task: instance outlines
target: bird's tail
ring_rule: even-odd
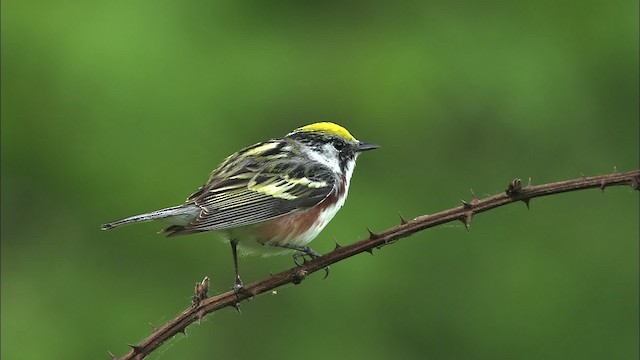
[[[151,212],[128,217],[123,219],[101,225],[101,230],[108,230],[119,226],[133,223],[150,221],[155,220],[162,220],[170,224],[183,226],[189,224],[200,212],[200,208],[193,204],[185,204]]]

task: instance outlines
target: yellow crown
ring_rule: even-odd
[[[293,132],[316,132],[323,133],[329,135],[336,135],[346,139],[350,141],[357,141],[346,129],[341,126],[334,123],[328,122],[318,122],[320,123],[315,123],[298,128]]]

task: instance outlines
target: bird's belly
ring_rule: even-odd
[[[327,206],[318,205],[312,208],[301,211],[296,211],[290,214],[259,224],[227,230],[226,238],[238,240],[238,247],[243,255],[259,255],[268,256],[292,252],[291,250],[281,247],[281,245],[291,245],[304,246],[316,238],[319,234],[335,215],[345,201],[339,201]]]

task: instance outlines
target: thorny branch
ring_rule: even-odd
[[[240,302],[289,283],[298,284],[308,275],[347,258],[363,252],[372,253],[373,249],[377,249],[420,231],[453,221],[462,221],[467,228],[474,215],[511,203],[522,201],[528,206],[532,198],[591,188],[599,188],[603,191],[607,186],[629,185],[638,191],[640,180],[640,169],[624,173],[617,173],[614,167],[614,173],[600,176],[585,177],[535,186],[528,185],[523,187],[521,179],[516,179],[509,183],[505,192],[478,200],[474,194],[470,201],[463,201],[461,206],[429,215],[424,215],[408,221],[401,216],[401,224],[379,233],[375,233],[370,230],[367,238],[345,246],[336,245],[333,251],[311,261],[256,282],[247,285],[237,295],[233,290],[207,298],[209,283],[208,277],[196,285],[191,306],[164,325],[158,328],[154,326],[152,334],[139,344],[130,346],[131,350],[120,358],[110,353],[113,360],[142,359],[178,333],[185,333],[186,327],[208,314],[225,307],[238,307]]]

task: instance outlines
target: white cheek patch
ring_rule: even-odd
[[[320,163],[330,168],[335,173],[341,174],[340,164],[338,151],[334,148],[332,144],[328,143],[323,145],[320,151],[315,151],[308,148],[304,148],[303,150],[305,153],[312,161]]]

